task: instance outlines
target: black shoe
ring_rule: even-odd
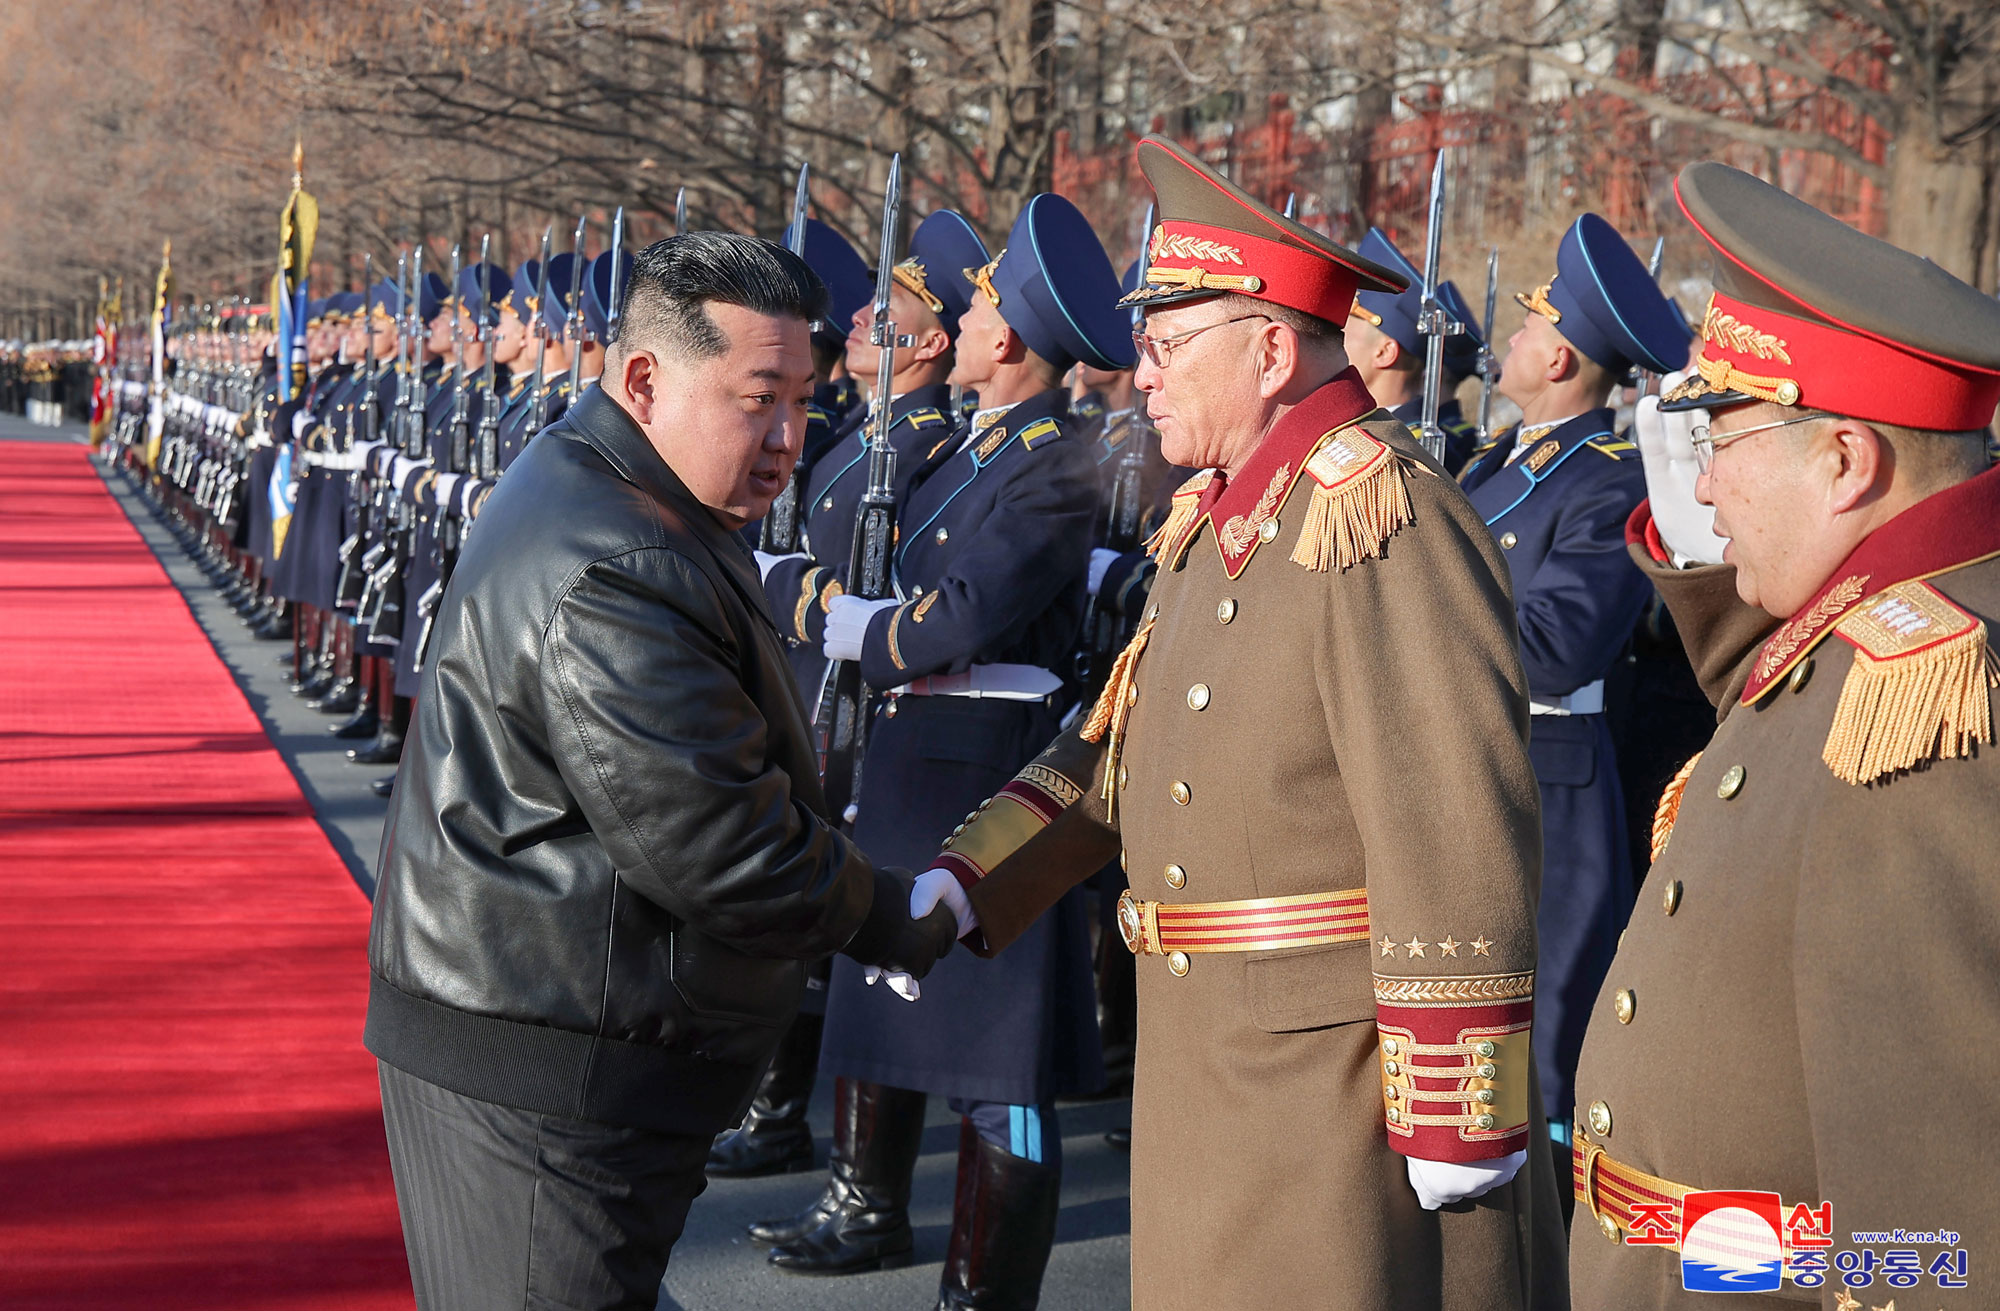
[[[281,667],[287,667],[295,665],[297,662],[296,656],[290,652],[281,653],[274,659],[274,663]]]
[[[1131,1136],[1132,1132],[1129,1126],[1112,1128],[1104,1133],[1104,1141],[1115,1149],[1128,1152],[1131,1150]]]
[[[385,727],[378,734],[375,740],[365,747],[350,749],[346,754],[351,763],[368,765],[395,764],[399,762],[403,747],[403,734],[389,727]]]
[[[354,740],[372,738],[377,735],[380,725],[379,715],[371,704],[359,707],[348,720],[327,730],[334,738],[342,740]]]
[[[393,791],[396,775],[391,775],[386,777],[373,780],[370,784],[370,790],[378,797],[385,799],[389,798]]]
[[[1054,1239],[1060,1192],[1060,1170],[1016,1155],[979,1138],[969,1119],[962,1123],[953,1220],[936,1311],[1034,1311]]]
[[[803,1221],[824,1208],[826,1217],[795,1240],[775,1246],[767,1259],[777,1269],[800,1275],[833,1276],[904,1267],[911,1263],[914,1241],[908,1213],[912,1174],[920,1149],[926,1097],[922,1093],[842,1079],[836,1086],[835,1142],[831,1155],[829,1195],[799,1218]],[[775,1231],[777,1225],[754,1226],[752,1233]]]
[[[307,664],[300,679],[291,685],[291,692],[311,702],[315,702],[326,696],[335,686],[337,681],[330,670],[320,670],[311,664]]]
[[[710,1178],[744,1178],[810,1171],[814,1163],[813,1137],[806,1116],[815,1078],[823,1021],[822,1015],[798,1014],[788,1028],[741,1126],[719,1137],[711,1147],[706,1170]]]
[[[255,621],[250,625],[253,636],[257,639],[265,641],[290,640],[292,636],[292,626],[289,618],[278,612],[271,612],[265,617]]]
[[[349,678],[335,682],[319,697],[308,702],[308,708],[327,714],[354,714],[361,706],[361,690],[358,684]]]

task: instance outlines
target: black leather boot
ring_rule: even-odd
[[[820,1196],[803,1210],[787,1217],[753,1222],[746,1228],[752,1242],[767,1246],[778,1246],[796,1243],[806,1234],[816,1230],[836,1212],[846,1194],[844,1180],[847,1176],[840,1166],[843,1160],[852,1161],[855,1153],[854,1135],[855,1115],[850,1104],[856,1093],[857,1083],[842,1077],[835,1080],[833,1138],[830,1152],[828,1181]]]
[[[392,794],[396,776],[392,774],[372,781],[369,786],[372,793],[379,798],[388,799]]]
[[[936,1311],[1032,1311],[1036,1307],[1055,1232],[1060,1192],[1060,1170],[1014,1155],[980,1138],[969,1119],[962,1123],[953,1220]]]
[[[352,714],[362,707],[360,686],[351,679],[343,679],[334,681],[320,696],[308,701],[308,708],[328,714]]]
[[[377,735],[380,725],[379,715],[371,703],[358,706],[351,718],[327,730],[334,738],[342,740],[354,740],[372,738]]]
[[[922,1093],[842,1079],[837,1089],[835,1146],[831,1154],[829,1193],[835,1194],[824,1220],[794,1240],[773,1248],[769,1263],[788,1273],[823,1276],[852,1274],[908,1266],[914,1243],[908,1212],[912,1175],[920,1150],[926,1098]]]
[[[740,1126],[719,1137],[710,1148],[706,1172],[710,1178],[744,1178],[810,1171],[814,1163],[813,1137],[806,1117],[816,1075],[823,1020],[821,1015],[800,1013],[792,1020]]]
[[[346,754],[351,763],[369,765],[394,764],[399,762],[403,747],[404,734],[392,725],[386,723],[380,727],[377,737],[367,746],[351,749]]]

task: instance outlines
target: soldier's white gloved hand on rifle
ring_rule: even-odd
[[[1408,1177],[1422,1207],[1429,1210],[1479,1196],[1511,1181],[1527,1159],[1525,1149],[1500,1158],[1468,1163],[1443,1162],[1406,1157]]]
[[[1106,548],[1099,547],[1092,550],[1089,561],[1087,579],[1087,590],[1089,595],[1096,596],[1109,569],[1120,557],[1120,553]]]
[[[1694,492],[1698,471],[1691,435],[1693,427],[1710,423],[1709,411],[1701,409],[1662,414],[1658,395],[1647,395],[1638,400],[1633,425],[1634,440],[1641,453],[1653,520],[1661,539],[1677,565],[1721,563],[1725,541],[1713,532],[1714,508],[1697,502]],[[1664,393],[1688,376],[1684,371],[1663,376],[1659,390]]]
[[[941,904],[955,917],[960,939],[978,926],[978,920],[962,887],[950,872],[934,867],[913,881],[910,905],[911,919],[920,920],[934,912]],[[865,966],[864,983],[871,985],[884,978],[891,990],[907,1001],[917,1001],[922,993],[916,978],[899,971],[886,971],[876,966]]]
[[[823,641],[823,653],[828,660],[859,660],[869,623],[876,611],[896,606],[899,602],[893,598],[872,601],[845,595],[833,598],[827,610],[827,621]]]

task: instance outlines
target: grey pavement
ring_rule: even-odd
[[[664,1282],[659,1311],[720,1311],[725,1308],[924,1311],[933,1306],[950,1224],[958,1129],[942,1098],[932,1097],[911,1215],[916,1229],[915,1263],[908,1269],[828,1280],[784,1275],[773,1271],[742,1232],[749,1221],[788,1214],[810,1203],[820,1187],[824,1170],[763,1180],[714,1180],[694,1206]],[[364,891],[372,891],[384,806],[366,787],[383,770],[351,765],[326,729],[337,720],[310,711],[288,689],[290,670],[275,663],[285,644],[257,640],[216,592],[147,501],[119,476],[106,482],[182,594],[296,778],[333,844]],[[1129,1100],[1116,1098],[1061,1107],[1065,1165],[1062,1209],[1041,1305],[1049,1311],[1108,1311],[1129,1306],[1129,1159],[1103,1142],[1105,1129],[1129,1123]],[[37,429],[15,415],[0,414],[0,438],[83,441],[82,428]],[[830,1135],[831,1085],[822,1080],[811,1114],[822,1167]]]

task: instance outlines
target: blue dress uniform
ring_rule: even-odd
[[[885,700],[873,721],[857,805],[855,841],[882,862],[924,869],[959,822],[1054,737],[1076,691],[1063,669],[1079,639],[1097,500],[1095,461],[1070,431],[1066,392],[1054,388],[1006,408],[980,410],[969,430],[925,458],[901,504],[892,573],[898,605],[874,613],[862,644],[861,675]],[[984,961],[956,952],[925,977],[921,1002],[910,1005],[835,959],[821,1064],[850,1080],[947,1096],[962,1116],[958,1194],[941,1305],[984,1305],[971,1286],[1013,1284],[993,1305],[1032,1305],[1051,1243],[1060,1177],[1060,1135],[1052,1101],[1101,1084],[1085,900],[1073,894],[1020,939],[1021,959]],[[971,272],[973,284],[1031,351],[1060,371],[1081,359],[1105,370],[1132,366],[1129,316],[1117,308],[1118,279],[1087,221],[1068,201],[1045,193],[1028,201],[999,259]],[[812,1266],[816,1240],[774,1250],[774,1264]]]
[[[1441,306],[1465,331],[1445,337],[1443,350],[1444,376],[1437,423],[1446,433],[1445,468],[1454,475],[1459,474],[1473,456],[1478,437],[1476,426],[1464,417],[1454,390],[1476,371],[1483,338],[1477,321],[1456,284],[1446,280],[1437,287]],[[1401,292],[1365,290],[1356,294],[1355,312],[1392,339],[1413,359],[1424,360],[1429,340],[1417,329],[1422,305],[1423,274],[1380,229],[1371,227],[1358,247],[1358,254],[1403,275],[1410,285]],[[1395,407],[1391,414],[1417,433],[1423,416],[1421,399]]]
[[[1613,745],[1604,714],[1603,685],[1651,591],[1625,551],[1625,523],[1647,491],[1637,448],[1616,436],[1613,411],[1602,407],[1554,424],[1509,431],[1470,467],[1461,480],[1473,505],[1499,541],[1510,568],[1532,713],[1530,751],[1541,794],[1544,842],[1535,1015],[1537,1067],[1551,1133],[1565,1141],[1584,1026],[1633,902],[1634,891]],[[1572,346],[1619,378],[1637,366],[1664,373],[1683,367],[1688,339],[1644,267],[1608,222],[1587,213],[1562,238],[1554,281],[1523,305],[1550,318]]]
[[[568,370],[545,376],[539,422],[536,413],[536,394],[533,384],[533,356],[539,349],[531,336],[518,377],[503,403],[496,437],[499,469],[506,471],[536,433],[565,413],[572,394],[572,373]],[[526,260],[515,275],[511,305],[524,323],[534,325],[538,314],[547,333],[560,337],[569,309],[568,300],[573,254],[565,252],[553,255],[549,261],[547,305],[536,303],[540,266],[538,260]]]

